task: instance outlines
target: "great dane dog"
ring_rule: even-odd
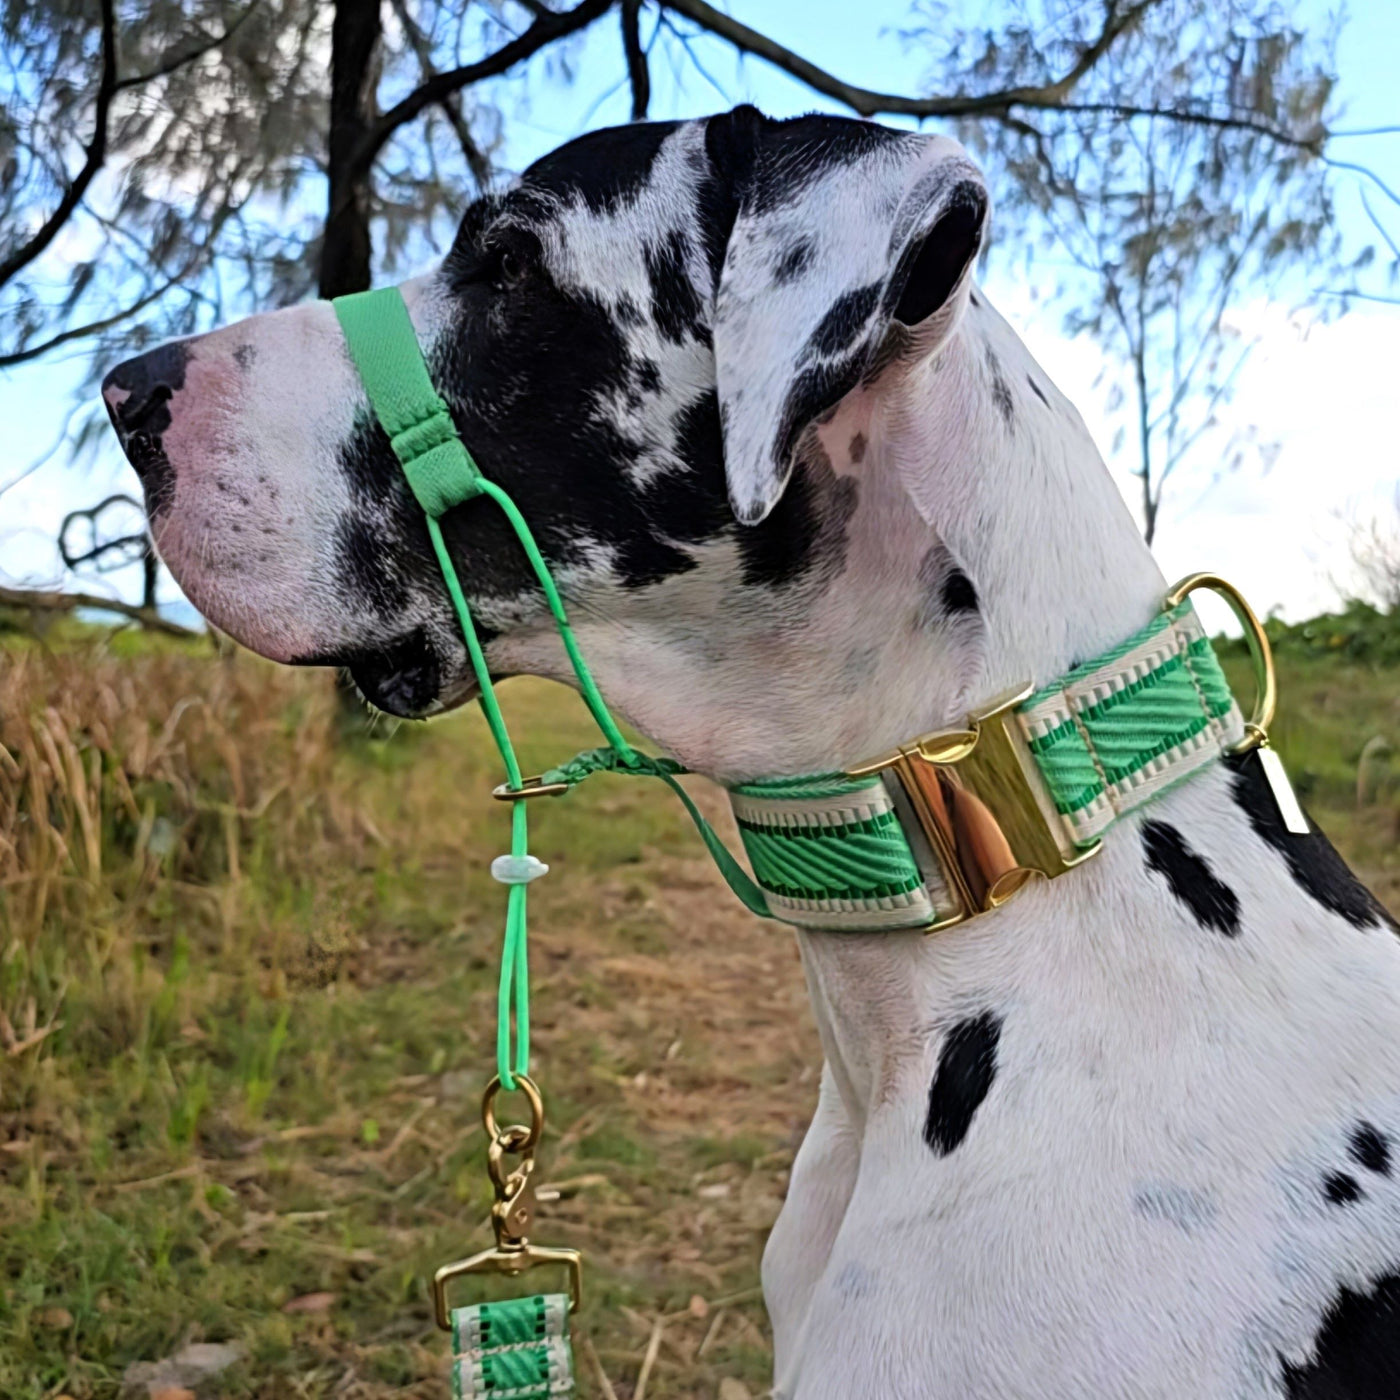
[[[1041,684],[1135,632],[1161,609],[1165,584],[1077,414],[972,282],[990,203],[981,173],[953,140],[820,115],[777,123],[746,107],[710,119],[602,130],[568,144],[468,211],[444,265],[402,288],[421,342],[466,444],[529,519],[568,599],[581,645],[610,702],[686,766],[725,782],[840,769],[942,725],[1028,677]],[[762,1268],[783,1400],[1139,1397],[1324,1400],[1400,1396],[1400,953],[1386,914],[1319,834],[1288,836],[1254,757],[1216,762],[1113,829],[1097,859],[946,933],[798,934],[826,1059],[818,1105]],[[429,716],[473,697],[471,674],[420,512],[368,407],[330,305],[309,303],[166,346],[114,369],[104,393],[127,454],[143,479],[155,543],[189,597],[215,624],[267,658],[346,667],[373,704],[401,716]],[[443,528],[496,673],[572,676],[523,554],[494,506],[477,499],[450,512]]]

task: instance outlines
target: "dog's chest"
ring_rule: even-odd
[[[819,1382],[804,1359],[795,1396],[1265,1396],[1314,1392],[1283,1389],[1286,1367],[1312,1363],[1344,1288],[1366,1298],[1400,1263],[1400,998],[1400,948],[1382,921],[1325,907],[1248,819],[1230,775],[1222,767],[1153,805],[1144,826],[1125,826],[1091,867],[966,930],[922,940],[809,940],[808,965],[833,1072],[856,1121],[858,1170],[803,1332],[821,1358]],[[841,1355],[829,1354],[818,1338],[840,1333]]]

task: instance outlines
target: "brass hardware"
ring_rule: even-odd
[[[576,1311],[582,1304],[582,1261],[578,1250],[536,1246],[524,1241],[514,1248],[492,1248],[466,1259],[445,1265],[436,1271],[433,1282],[435,1313],[438,1326],[447,1331],[451,1331],[451,1320],[447,1300],[447,1285],[456,1278],[474,1274],[493,1273],[515,1276],[541,1264],[558,1264],[567,1268],[569,1275],[570,1311]]]
[[[1231,748],[1232,753],[1242,753],[1268,744],[1268,729],[1274,718],[1277,702],[1277,682],[1270,644],[1261,622],[1241,593],[1227,581],[1213,573],[1201,572],[1189,575],[1176,583],[1168,593],[1165,602],[1167,609],[1174,609],[1192,592],[1203,588],[1216,593],[1228,604],[1241,624],[1254,666],[1257,688],[1254,713],[1245,724],[1245,737]]]
[[[527,1138],[518,1145],[504,1148],[515,1153],[532,1153],[539,1140],[543,1128],[544,1116],[542,1097],[538,1088],[530,1078],[523,1074],[515,1074],[516,1086],[525,1096],[529,1104],[532,1119]],[[483,1094],[481,1109],[482,1122],[489,1142],[494,1145],[516,1129],[506,1129],[504,1135],[498,1127],[494,1109],[495,1099],[502,1089],[501,1078],[497,1074],[489,1081]]]
[[[1257,691],[1253,716],[1244,724],[1245,736],[1228,751],[1236,755],[1258,750],[1261,769],[1273,795],[1286,829],[1292,834],[1307,835],[1309,828],[1281,759],[1271,746],[1268,731],[1275,714],[1277,702],[1277,681],[1270,644],[1263,626],[1249,604],[1235,587],[1218,575],[1203,572],[1190,575],[1178,582],[1167,594],[1165,602],[1169,609],[1175,608],[1193,591],[1203,588],[1214,592],[1225,600],[1241,624],[1254,667]]]
[[[560,1264],[568,1269],[571,1310],[576,1310],[582,1303],[582,1261],[578,1250],[532,1245],[527,1237],[535,1216],[534,1151],[540,1139],[544,1121],[543,1099],[536,1085],[525,1075],[516,1075],[516,1084],[529,1102],[531,1123],[500,1127],[493,1107],[502,1087],[499,1076],[493,1077],[482,1096],[482,1120],[488,1137],[487,1164],[496,1198],[490,1213],[496,1245],[466,1259],[444,1265],[435,1272],[433,1283],[435,1315],[439,1327],[450,1331],[451,1322],[447,1299],[447,1285],[457,1277],[483,1273],[498,1273],[514,1276],[540,1264]],[[507,1163],[508,1156],[521,1159],[513,1167]]]
[[[540,774],[522,779],[521,787],[512,789],[507,782],[493,787],[492,796],[501,801],[512,801],[547,796],[559,796],[568,792],[571,786],[567,783],[543,783]]]
[[[965,728],[930,733],[883,757],[849,771],[852,778],[891,769],[935,857],[943,880],[958,907],[929,928],[940,930],[1002,905],[1037,878],[1052,878],[1086,861],[1100,849],[1100,842],[1081,849],[1067,840],[1015,719],[1015,711],[1034,691],[1029,683],[997,698],[969,717]]]

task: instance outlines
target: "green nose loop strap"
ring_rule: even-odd
[[[375,415],[387,436],[413,493],[426,516],[430,539],[460,626],[490,732],[502,758],[509,788],[522,788],[522,773],[499,705],[476,627],[438,521],[448,511],[481,495],[493,501],[510,523],[541,587],[589,711],[607,741],[607,748],[587,752],[544,777],[573,785],[593,772],[608,771],[660,777],[680,796],[731,888],[753,912],[769,917],[767,898],[701,815],[674,775],[684,771],[678,763],[641,754],[629,745],[606,706],[573,635],[561,597],[527,523],[507,493],[483,475],[458,433],[447,406],[434,388],[406,306],[396,287],[339,297],[332,302],[355,367]],[[527,802],[517,798],[512,805],[510,858],[493,861],[492,873],[509,887],[498,1004],[497,1067],[503,1087],[514,1089],[516,1075],[529,1073],[529,1033],[527,885],[548,869],[529,854]]]

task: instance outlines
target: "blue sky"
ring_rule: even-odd
[[[1385,508],[1400,476],[1400,454],[1393,422],[1400,307],[1366,306],[1328,325],[1316,325],[1262,299],[1240,305],[1240,324],[1265,336],[1242,376],[1221,432],[1252,425],[1279,450],[1267,473],[1253,465],[1212,485],[1209,461],[1173,482],[1161,519],[1157,552],[1168,578],[1207,566],[1233,578],[1260,607],[1297,617],[1331,605],[1347,576],[1346,519]],[[908,0],[734,0],[731,12],[845,79],[888,91],[919,91],[926,60],[906,47],[896,31],[908,21]],[[509,142],[497,159],[516,170],[586,128],[627,120],[629,98],[619,78],[617,22],[609,16],[583,38],[572,86],[534,82],[528,102],[515,108],[506,94]],[[63,574],[51,540],[64,511],[134,483],[112,442],[81,473],[57,458],[0,498],[0,581],[58,582]],[[985,274],[986,289],[1062,389],[1076,402],[1107,455],[1115,426],[1104,411],[1103,358],[1091,342],[1062,335],[1057,311],[1036,298],[1013,248],[993,256]],[[697,115],[747,100],[778,116],[819,108],[841,110],[765,64],[702,37],[694,49],[710,80],[688,65],[653,64],[653,117]],[[1400,2],[1357,0],[1342,35],[1337,65],[1347,128],[1400,124]],[[51,445],[62,424],[82,351],[63,364],[24,367],[0,379],[0,486]],[[1400,190],[1400,135],[1339,142],[1335,154],[1370,166]],[[1344,233],[1355,246],[1373,239],[1352,176],[1340,183],[1339,211]],[[1130,499],[1136,490],[1125,461],[1109,463]],[[1310,1],[1307,14],[1324,26],[1329,6]],[[1392,206],[1389,227],[1400,232],[1400,210]],[[135,578],[123,577],[117,585],[129,592]]]

